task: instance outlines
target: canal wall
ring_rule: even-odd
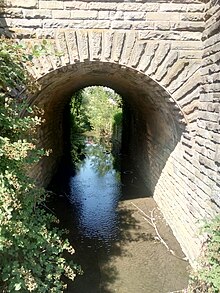
[[[45,185],[49,182],[63,153],[63,112],[72,94],[78,89],[91,85],[102,85],[111,87],[122,95],[127,111],[127,134],[126,141],[136,164],[182,248],[192,265],[199,255],[203,240],[198,234],[202,219],[212,217],[220,211],[219,160],[220,160],[219,105],[219,18],[220,10],[218,1],[177,0],[173,1],[164,0],[154,1],[77,1],[7,0],[1,19],[1,31],[25,43],[27,48],[39,44],[46,38],[48,45],[48,53],[34,60],[29,70],[41,85],[41,90],[29,100],[31,105],[38,105],[44,109],[45,122],[39,131],[39,145],[52,150],[51,155],[40,162],[32,171],[31,175],[37,179],[40,184]]]

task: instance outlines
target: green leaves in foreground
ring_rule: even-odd
[[[64,275],[73,281],[76,274],[81,272],[76,265],[66,260],[63,255],[65,250],[69,254],[73,254],[74,250],[70,245],[68,241],[64,239],[64,231],[60,231],[57,227],[57,220],[55,216],[50,214],[44,209],[42,204],[47,196],[44,189],[37,187],[33,179],[29,178],[27,174],[29,169],[38,162],[41,157],[45,155],[45,151],[37,149],[36,144],[36,140],[37,128],[42,122],[40,110],[35,108],[31,109],[26,106],[25,98],[15,94],[20,90],[27,89],[26,94],[35,88],[34,83],[24,66],[30,60],[25,55],[22,47],[9,40],[2,39],[0,43],[0,144],[0,292],[37,292],[41,293],[46,292],[62,292],[65,286],[60,278]],[[26,113],[25,117],[21,117],[21,113]]]
[[[193,292],[216,293],[220,292],[220,215],[217,215],[213,220],[205,222],[204,231],[207,235],[207,240],[204,246],[204,250],[199,263],[199,267],[198,271],[193,274],[191,287],[196,288],[200,291],[193,291]]]

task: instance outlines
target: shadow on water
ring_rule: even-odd
[[[158,242],[155,237],[155,232],[151,226],[147,225],[138,211],[131,203],[135,203],[147,212],[155,208],[156,206],[145,187],[127,156],[122,156],[120,181],[113,170],[108,170],[105,175],[100,176],[94,166],[91,159],[86,159],[77,172],[68,160],[64,161],[52,184],[52,189],[60,196],[54,196],[52,205],[59,219],[62,227],[70,231],[68,237],[76,252],[73,258],[74,262],[81,265],[84,272],[84,276],[77,276],[74,282],[67,281],[68,285],[67,293],[111,293],[116,292],[125,293],[153,293],[166,292],[170,289],[174,290],[181,289],[187,284],[188,276],[186,272],[186,264],[182,262],[177,263],[171,256],[167,257],[167,251]],[[171,239],[172,248],[177,246],[175,239]],[[93,161],[97,168],[97,160],[92,156]],[[165,238],[170,232],[164,231]],[[170,241],[168,236],[165,241]]]

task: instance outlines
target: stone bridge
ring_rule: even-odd
[[[220,5],[218,0],[205,1],[193,0],[95,0],[91,1],[83,0],[76,1],[58,0],[6,0],[6,6],[0,20],[1,31],[26,43],[27,47],[42,43],[42,39],[47,39],[51,45],[49,49],[50,53],[34,60],[34,65],[29,69],[41,85],[41,90],[34,96],[30,98],[30,103],[44,108],[46,121],[40,131],[40,145],[54,150],[51,156],[41,161],[33,171],[34,176],[44,185],[48,183],[63,152],[63,111],[71,96],[76,90],[91,85],[104,85],[115,89],[124,99],[128,124],[127,141],[140,171],[184,252],[192,263],[198,257],[202,241],[198,234],[201,219],[210,218],[220,211],[220,63]]]

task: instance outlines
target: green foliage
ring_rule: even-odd
[[[83,90],[79,90],[79,91],[75,93],[71,100],[70,105],[70,117],[71,131],[70,135],[71,145],[71,155],[74,162],[79,162],[81,156],[84,152],[84,146],[85,136],[83,135],[85,132],[90,130],[90,126],[87,114],[85,104],[86,106],[86,100],[83,95]]]
[[[44,202],[47,195],[43,189],[36,186],[34,180],[28,177],[27,174],[30,167],[38,162],[41,156],[47,154],[41,149],[37,149],[35,136],[37,132],[37,127],[43,122],[40,116],[41,111],[35,108],[28,108],[25,101],[25,96],[20,94],[26,88],[26,95],[36,89],[36,85],[29,75],[25,67],[30,61],[31,57],[25,55],[22,46],[16,44],[9,40],[1,39],[0,48],[0,158],[0,292],[62,292],[65,286],[61,281],[61,276],[65,275],[73,280],[76,274],[79,270],[76,265],[67,262],[63,256],[64,249],[73,254],[74,250],[67,241],[63,239],[64,231],[60,231],[57,227],[57,219],[46,211]],[[21,115],[22,111],[27,113],[22,119]]]
[[[191,288],[197,288],[198,291],[193,292],[216,293],[220,292],[220,214],[211,221],[207,221],[204,227],[204,231],[207,235],[207,240],[204,246],[204,250],[199,263],[199,267],[198,271],[193,274]]]
[[[121,108],[121,99],[119,95],[118,95],[111,89],[98,86],[93,87],[85,88],[84,93],[88,100],[87,107],[88,115],[91,127],[98,135],[103,136],[111,137],[113,128],[114,120],[114,116],[122,111]]]
[[[79,162],[80,155],[84,153],[84,146],[85,136],[81,135],[84,133],[92,130],[92,135],[109,141],[112,137],[114,125],[120,125],[122,120],[121,97],[112,90],[108,88],[99,86],[95,86],[89,87],[79,91],[73,96],[70,104],[71,110],[71,137],[72,151],[71,151],[74,162]]]
[[[117,112],[114,116],[114,125],[119,126],[123,125],[122,124],[122,120],[123,116],[122,117],[122,112]]]
[[[71,126],[74,132],[78,133],[82,133],[88,130],[90,130],[90,126],[88,118],[86,106],[87,102],[86,98],[84,97],[83,90],[79,90],[79,91],[75,93],[71,100],[70,104],[71,110],[70,109],[71,115]]]
[[[27,90],[32,91],[36,89],[36,84],[30,76],[25,68],[20,64],[26,64],[27,66],[31,59],[30,55],[23,55],[23,48],[21,45],[14,43],[12,46],[10,40],[2,38],[0,46],[0,90],[6,92],[11,91],[9,95],[13,95],[14,89],[17,89],[17,94],[23,89],[27,86]],[[3,100],[1,98],[1,106]],[[15,91],[14,94],[15,96]]]

